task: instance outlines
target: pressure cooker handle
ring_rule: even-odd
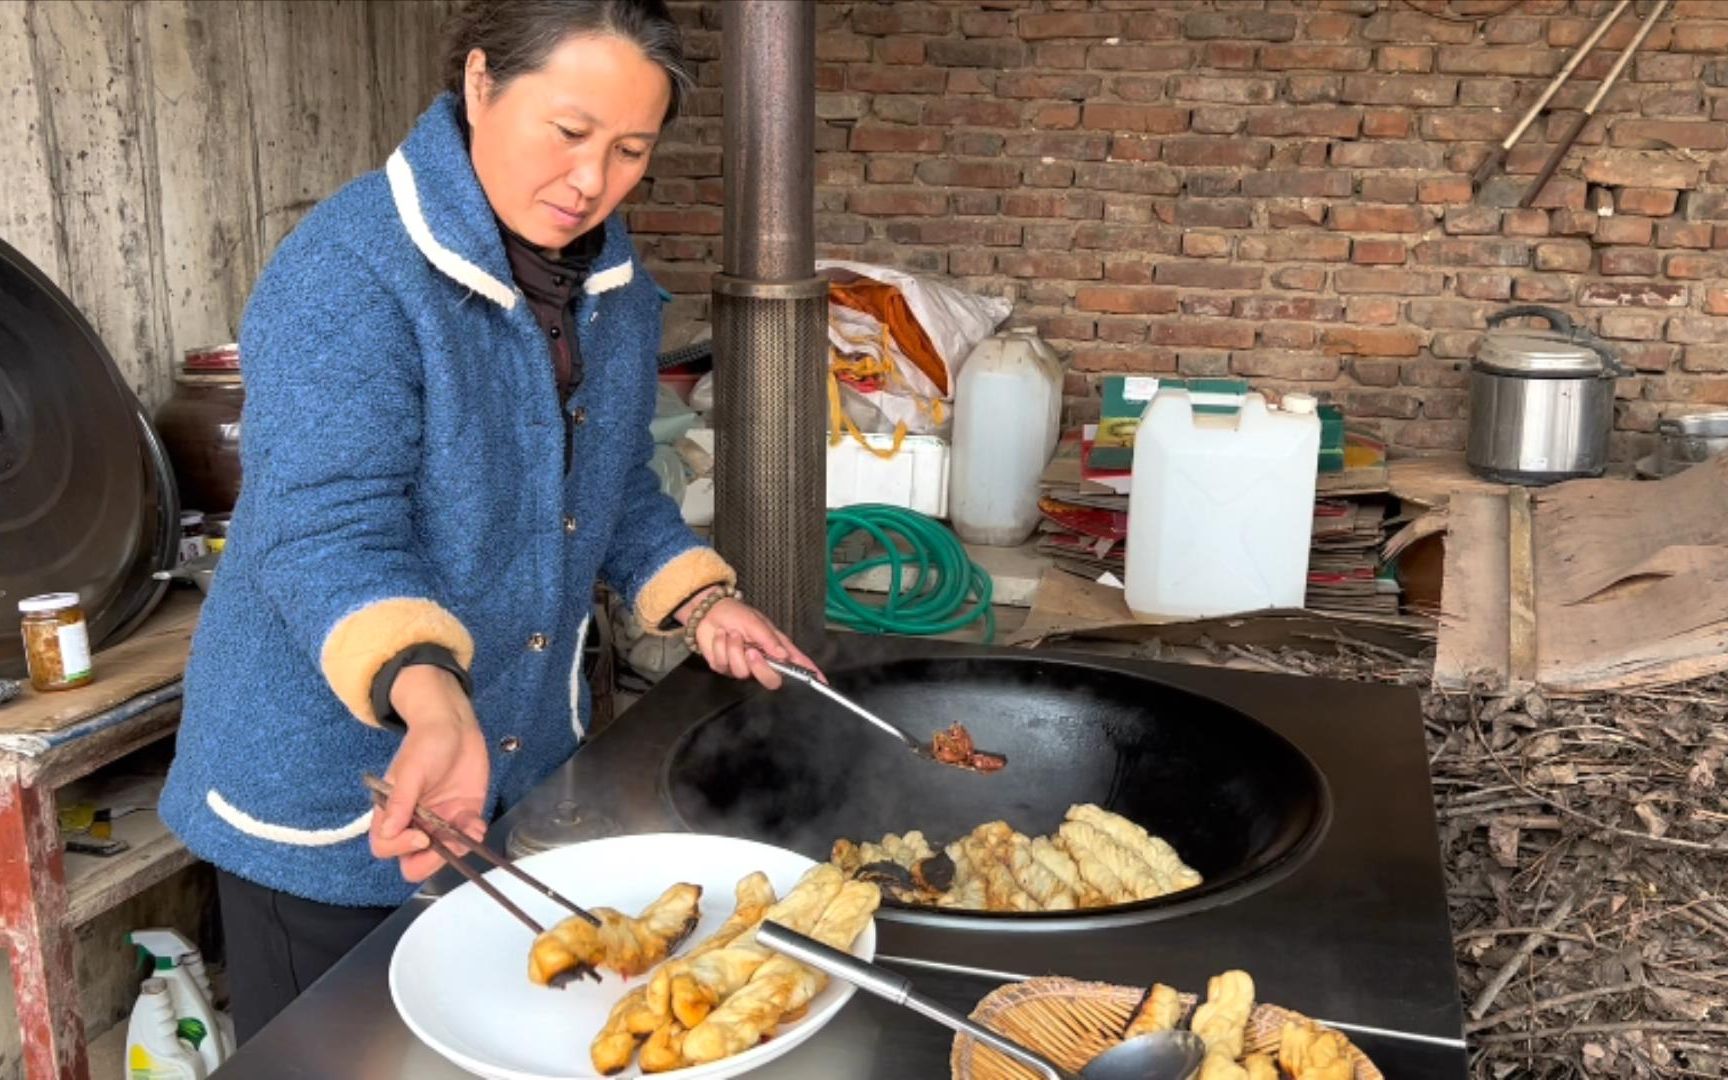
[[[1554,331],[1570,337],[1575,334],[1574,324],[1569,316],[1562,311],[1541,305],[1518,305],[1501,310],[1487,317],[1487,325],[1492,328],[1509,319],[1521,317],[1536,316],[1546,319]]]

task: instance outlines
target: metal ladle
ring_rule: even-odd
[[[937,757],[931,744],[920,740],[893,723],[882,718],[828,685],[811,670],[764,656],[764,663],[781,675],[796,681],[822,695],[895,738],[920,757],[951,767],[964,768],[969,766],[960,763],[944,761]]]
[[[765,921],[757,931],[757,941],[799,962],[804,963],[968,1035],[1033,1070],[1049,1080],[1189,1080],[1200,1067],[1206,1050],[1202,1039],[1188,1031],[1167,1031],[1134,1037],[1097,1056],[1075,1074],[960,1014],[915,992],[909,979],[851,956],[773,922]]]

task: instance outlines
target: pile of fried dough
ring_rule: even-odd
[[[1355,1070],[1347,1041],[1338,1032],[1322,1029],[1309,1020],[1287,1021],[1282,1029],[1276,1061],[1270,1052],[1244,1053],[1247,1026],[1254,1005],[1255,987],[1248,973],[1234,969],[1210,978],[1206,1000],[1197,1007],[1189,1027],[1206,1044],[1206,1056],[1195,1080],[1280,1080],[1280,1069],[1294,1080],[1351,1080]],[[1183,1008],[1177,990],[1159,983],[1146,992],[1124,1030],[1125,1038],[1177,1028]]]
[[[581,961],[632,976],[652,969],[651,978],[619,999],[591,1046],[593,1066],[603,1075],[618,1073],[638,1057],[643,1072],[658,1073],[719,1060],[752,1048],[778,1025],[798,1019],[826,983],[827,977],[757,943],[756,931],[766,918],[838,949],[847,950],[870,922],[881,900],[880,890],[869,882],[849,880],[834,866],[821,863],[808,871],[783,898],[777,898],[766,875],[754,872],[737,883],[735,909],[718,931],[675,958],[667,959],[678,941],[666,944],[658,934],[679,924],[681,900],[696,886],[676,885],[636,918],[622,917],[626,928],[609,936],[620,945],[615,952],[575,949]],[[593,935],[572,925],[570,933],[603,940],[614,920],[605,908],[595,910],[605,925]],[[531,956],[531,975],[537,983],[550,966]],[[695,925],[696,913],[692,902],[683,934]]]
[[[1093,804],[1072,805],[1054,836],[1028,838],[1001,820],[984,824],[936,853],[920,831],[885,835],[879,843],[837,840],[830,861],[851,878],[875,882],[901,903],[993,912],[1054,911],[1094,908],[1150,899],[1200,885],[1201,875],[1185,864],[1173,847],[1137,824]]]

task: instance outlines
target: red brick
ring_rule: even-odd
[[[1654,144],[1679,148],[1712,151],[1728,149],[1728,125],[1706,121],[1654,120],[1620,119],[1613,126],[1610,140],[1613,146],[1641,148]]]
[[[999,157],[1002,153],[1005,143],[1005,137],[997,133],[985,132],[960,131],[948,134],[945,141],[945,154],[967,158]]]
[[[1631,340],[1644,341],[1661,339],[1664,321],[1662,316],[1644,313],[1609,311],[1601,317],[1600,332],[1603,337],[1616,340]]]
[[[1260,69],[1273,71],[1288,70],[1363,71],[1369,67],[1372,60],[1372,53],[1368,48],[1333,45],[1297,43],[1293,44],[1271,44],[1261,47],[1259,65]]]
[[[1359,325],[1392,325],[1399,321],[1401,302],[1397,298],[1356,296],[1350,298],[1345,305],[1345,321]],[[1395,366],[1391,375],[1391,382],[1381,385],[1394,385],[1397,379]],[[1362,376],[1358,375],[1359,381],[1365,381]]]
[[[883,36],[909,34],[946,34],[951,28],[950,12],[943,7],[898,3],[859,4],[852,9],[851,25],[854,32],[874,36]]]
[[[1337,142],[1331,146],[1330,161],[1335,167],[1357,169],[1415,170],[1438,171],[1444,166],[1445,150],[1443,146],[1414,142]]]
[[[1596,235],[1597,242],[1604,244],[1647,245],[1652,241],[1654,223],[1650,218],[1614,216],[1603,218],[1599,224]]]
[[[1584,160],[1583,176],[1588,182],[1613,186],[1632,186],[1675,189],[1688,189],[1697,187],[1703,166],[1693,161],[1676,159],[1668,155],[1657,153],[1640,154],[1624,153],[1614,157],[1590,156]]]
[[[1055,43],[1047,42],[1035,45],[1032,50],[1032,67],[1043,69],[1082,69],[1086,67],[1088,46],[1080,43]]]
[[[1153,280],[1160,285],[1223,290],[1245,290],[1259,288],[1264,270],[1256,266],[1236,266],[1213,263],[1170,262],[1157,265]]]
[[[1530,246],[1522,241],[1472,238],[1468,239],[1448,238],[1424,241],[1414,249],[1417,262],[1432,265],[1459,267],[1466,266],[1497,266],[1512,267],[1530,265]]]
[[[1022,109],[1018,104],[998,101],[957,98],[929,101],[924,108],[923,117],[924,123],[944,125],[954,124],[985,127],[1020,128]]]
[[[1341,235],[1290,230],[1272,233],[1257,233],[1245,236],[1238,242],[1238,258],[1250,261],[1277,262],[1343,262],[1349,259],[1350,238]]]
[[[1177,166],[1243,167],[1256,168],[1263,167],[1270,158],[1270,145],[1264,141],[1252,140],[1221,140],[1209,138],[1174,138],[1165,140],[1163,146],[1162,161]]]
[[[1341,138],[1355,138],[1360,130],[1362,117],[1360,110],[1345,108],[1298,108],[1283,107],[1254,114],[1248,121],[1247,128],[1249,135],[1281,137],[1292,136],[1307,136]]]
[[[1118,372],[1139,373],[1174,372],[1177,355],[1173,350],[1137,348],[1086,348],[1074,350],[1070,355],[1070,366],[1072,370],[1095,372]]]
[[[1173,170],[1161,165],[1101,162],[1097,163],[1082,163],[1076,167],[1075,185],[1099,190],[1123,192],[1145,195],[1175,195],[1182,189],[1181,177]]]
[[[1416,417],[1421,412],[1421,400],[1409,391],[1363,390],[1346,390],[1342,396],[1342,403],[1347,415],[1353,418],[1362,416],[1395,418],[1408,420]]]
[[[1432,71],[1434,62],[1434,51],[1430,46],[1410,45],[1388,45],[1379,47],[1376,66],[1381,71],[1392,73],[1426,73]]]
[[[888,222],[885,229],[888,239],[896,243],[1002,247],[1022,245],[1023,231],[1021,226],[1010,222],[956,218],[933,220]]]
[[[1315,327],[1304,324],[1276,323],[1266,323],[1261,325],[1259,332],[1261,345],[1267,348],[1304,350],[1313,350],[1318,337]]]
[[[1408,321],[1418,326],[1431,329],[1481,329],[1484,325],[1484,305],[1468,301],[1439,298],[1420,298],[1411,300],[1407,306]]]
[[[1022,253],[1000,252],[996,257],[998,272],[1014,277],[1037,278],[1048,281],[1061,280],[1099,280],[1102,276],[1102,262],[1095,254],[1048,252]]]
[[[1694,52],[1710,54],[1719,57],[1728,54],[1728,22],[1710,22],[1676,21],[1670,48],[1678,52]]]
[[[1119,258],[1105,257],[1104,276],[1106,281],[1119,284],[1147,285],[1152,283],[1157,261],[1143,258]],[[1128,250],[1125,244],[1123,249]]]
[[[1499,141],[1508,133],[1516,120],[1515,116],[1499,112],[1451,109],[1423,114],[1421,121],[1421,131],[1424,138],[1445,141]]]
[[[852,65],[847,70],[848,85],[852,90],[867,93],[912,94],[941,94],[947,86],[947,73],[941,69],[929,67],[889,67],[870,65]]]
[[[1375,328],[1342,326],[1325,328],[1321,338],[1323,350],[1332,355],[1357,355],[1383,357],[1398,357],[1415,356],[1420,352],[1421,339],[1417,332],[1402,328]]]
[[[1338,378],[1343,363],[1336,356],[1319,356],[1307,353],[1285,351],[1274,349],[1257,349],[1232,354],[1231,369],[1235,374],[1251,378],[1278,378],[1306,382],[1329,382]]]
[[[1098,14],[1074,12],[1049,14],[1022,13],[1018,21],[1018,36],[1026,40],[1039,40],[1053,38],[1100,38],[1118,35],[1122,32],[1121,16],[1111,13]]]
[[[1456,203],[1469,203],[1473,197],[1473,191],[1469,178],[1461,176],[1448,176],[1423,179],[1418,184],[1418,200],[1423,203],[1435,204]]]
[[[1324,285],[1326,277],[1325,271],[1317,267],[1307,266],[1291,266],[1273,270],[1270,281],[1274,287],[1287,290],[1311,292],[1319,291]]]
[[[1588,187],[1584,182],[1564,177],[1554,177],[1548,181],[1531,204],[1534,208],[1549,209],[1581,209],[1585,207],[1588,195]]]
[[[1206,320],[1197,321],[1155,322],[1149,327],[1148,340],[1153,345],[1194,346],[1206,348],[1245,349],[1254,345],[1256,327],[1252,323]]]
[[[1501,221],[1501,210],[1480,206],[1456,206],[1446,209],[1443,221],[1443,231],[1448,235],[1489,235],[1499,232]]]
[[[1014,99],[1064,99],[1083,101],[1099,94],[1102,83],[1101,76],[1082,74],[1049,75],[1024,73],[1002,73],[995,83],[995,92],[998,97]]]
[[[1599,274],[1610,277],[1629,276],[1652,276],[1659,272],[1660,262],[1659,254],[1651,249],[1627,247],[1602,249],[1599,259]]]
[[[1202,294],[1189,294],[1182,297],[1181,308],[1184,314],[1206,317],[1230,317],[1232,310],[1232,298],[1225,296]]]
[[[876,42],[874,47],[876,60],[880,63],[895,65],[920,65],[926,62],[925,41],[915,38],[889,37]]]
[[[1140,253],[1178,254],[1180,249],[1180,230],[1165,227],[1105,222],[1086,222],[1076,228],[1075,247],[1089,250],[1128,251]]]
[[[846,33],[831,33],[818,35],[816,45],[816,56],[818,60],[836,62],[863,61],[869,58],[870,42],[865,38]]]
[[[1089,46],[1087,54],[1087,66],[1093,69],[1140,72],[1191,70],[1194,66],[1194,51],[1190,46],[1176,45],[1105,45]]]
[[[1175,289],[1141,288],[1117,286],[1083,286],[1076,291],[1074,304],[1078,310],[1125,314],[1166,314],[1178,311],[1178,294]]]
[[[1502,212],[1501,229],[1506,236],[1542,237],[1549,234],[1549,215],[1545,211],[1533,209],[1512,209]]]
[[[1204,52],[1204,65],[1210,68],[1226,70],[1251,70],[1255,68],[1258,47],[1252,44],[1235,42],[1212,41],[1206,44]]]
[[[1200,258],[1213,258],[1226,256],[1230,253],[1231,241],[1227,235],[1192,232],[1183,235],[1182,252],[1185,256]]]
[[[1640,372],[1663,372],[1668,370],[1680,359],[1681,346],[1657,343],[1642,343],[1622,346],[1619,353],[1622,363]]]
[[[1686,344],[1728,344],[1728,319],[1682,315],[1676,315],[1668,322],[1667,337],[1668,341]]]
[[[1580,209],[1555,211],[1551,217],[1551,232],[1558,236],[1593,237],[1600,220],[1597,214]]]
[[[1359,265],[1402,265],[1407,259],[1407,247],[1404,242],[1395,240],[1369,240],[1357,239],[1352,243],[1351,261]]]
[[[1183,199],[1174,206],[1175,222],[1186,227],[1229,229],[1246,229],[1252,226],[1252,209],[1248,203],[1238,200],[1215,200]]]
[[[996,71],[1013,70],[1025,66],[1028,53],[1027,46],[1019,41],[1003,39],[984,39],[970,40],[938,39],[929,41],[926,48],[929,62],[940,67],[964,67],[983,68]],[[897,8],[919,9],[926,6],[895,4]]]
[[[1320,13],[1308,16],[1302,35],[1305,40],[1322,41],[1342,41],[1349,40],[1357,29],[1359,21],[1344,14]]]
[[[1098,195],[1086,193],[1016,191],[1003,196],[1001,211],[1006,216],[1018,218],[1040,218],[1097,219],[1102,216],[1102,199]]]
[[[1182,22],[1183,33],[1190,40],[1208,39],[1257,40],[1283,42],[1291,41],[1296,36],[1297,20],[1293,14],[1242,10],[1196,11],[1184,16]]]
[[[1657,246],[1665,248],[1687,248],[1699,250],[1708,250],[1712,245],[1712,227],[1708,223],[1675,221],[1661,221],[1656,223],[1655,240]]]
[[[1460,450],[1464,448],[1468,425],[1465,420],[1411,420],[1396,428],[1392,442],[1394,446],[1418,450]]]
[[[1157,134],[1169,134],[1183,132],[1188,128],[1189,113],[1187,109],[1133,104],[1092,103],[1083,106],[1081,124],[1089,129]]]
[[[1717,374],[1728,373],[1728,346],[1700,344],[1686,346],[1684,353],[1683,370],[1694,373]]]
[[[1461,272],[1457,277],[1457,291],[1460,296],[1471,299],[1488,300],[1505,300],[1511,298],[1512,282],[1510,275],[1497,273]]]
[[[1109,136],[1099,133],[1032,132],[1010,135],[1004,148],[1009,157],[1050,157],[1065,161],[1101,160],[1108,156],[1110,141]]]
[[[917,162],[908,158],[874,157],[867,164],[867,175],[869,183],[890,184],[912,183],[915,179]]]
[[[1020,183],[1020,166],[1012,161],[966,161],[944,156],[924,161],[917,165],[917,178],[924,183],[935,186],[1006,188],[1017,187]]]
[[[1246,124],[1247,114],[1243,108],[1232,106],[1209,106],[1201,105],[1192,110],[1189,123],[1190,129],[1196,132],[1209,135],[1234,134],[1242,130]]]
[[[1334,275],[1334,287],[1340,294],[1372,294],[1414,296],[1439,294],[1444,286],[1445,278],[1443,274],[1418,271],[1405,271],[1350,267],[1337,270]]]
[[[1580,305],[1588,307],[1621,307],[1676,308],[1684,307],[1687,299],[1687,286],[1649,283],[1619,283],[1598,282],[1586,284],[1580,289],[1578,300]]]
[[[1059,162],[1052,162],[1048,164],[1041,162],[1027,163],[1023,173],[1026,185],[1037,187],[1067,187],[1072,185],[1074,176],[1073,166]]]
[[[958,249],[949,252],[949,272],[959,275],[984,275],[992,273],[994,269],[994,253],[983,249]],[[845,258],[847,253],[834,257]]]
[[[1294,104],[1337,103],[1341,97],[1342,78],[1338,75],[1292,74],[1285,79],[1285,96]]]
[[[720,211],[712,209],[678,209],[642,208],[629,211],[629,224],[632,231],[638,233],[657,233],[717,235],[721,232]]]
[[[1243,194],[1254,197],[1349,198],[1353,193],[1353,182],[1350,173],[1339,171],[1263,171],[1246,174],[1243,178]]]
[[[1362,202],[1395,204],[1398,209],[1417,213],[1425,225],[1430,216],[1414,208],[1417,201],[1417,181],[1413,176],[1390,175],[1370,175],[1362,178],[1360,188],[1360,198]]]
[[[1169,96],[1173,99],[1238,104],[1269,104],[1275,99],[1277,87],[1277,80],[1264,78],[1228,77],[1185,75],[1170,79]]]
[[[1274,229],[1317,227],[1323,224],[1327,207],[1322,201],[1310,199],[1291,200],[1269,200],[1264,203],[1267,216],[1267,224]]]
[[[867,187],[848,193],[848,209],[854,212],[872,216],[934,216],[948,213],[948,198],[945,193],[933,191],[877,189]]]
[[[1146,337],[1146,320],[1140,316],[1116,318],[1105,316],[1098,319],[1096,332],[1098,340],[1118,344],[1136,344],[1144,342]]]
[[[1335,230],[1353,233],[1419,233],[1423,226],[1422,218],[1414,208],[1403,206],[1360,205],[1340,204],[1332,207],[1330,215],[1330,227]]]
[[[1409,134],[1411,127],[1411,115],[1402,111],[1370,109],[1363,116],[1362,133],[1365,137],[1402,139]]]
[[[1528,45],[1543,39],[1545,27],[1541,19],[1507,17],[1490,19],[1483,27],[1485,41],[1489,44],[1521,44]]]
[[[1013,36],[1014,24],[1011,14],[1005,11],[975,11],[960,14],[960,29],[963,36],[968,37],[1002,38]]]
[[[1448,46],[1438,49],[1436,65],[1439,71],[1452,74],[1540,77],[1552,76],[1563,61],[1556,51],[1544,49],[1486,47],[1473,45]]]
[[[1468,394],[1462,391],[1451,391],[1432,389],[1421,395],[1421,406],[1422,416],[1428,420],[1451,419],[1463,417],[1467,414]]]
[[[1035,323],[1041,336],[1047,340],[1091,340],[1095,334],[1095,322],[1089,318],[1067,315],[1041,315],[1036,317]]]
[[[1234,315],[1239,318],[1261,321],[1283,320],[1332,322],[1338,320],[1342,312],[1342,304],[1337,299],[1274,295],[1239,297],[1234,302]]]
[[[1674,254],[1667,257],[1665,269],[1666,277],[1677,280],[1720,279],[1728,275],[1728,261],[1711,256],[1703,256],[1688,254]]]
[[[1703,309],[1706,314],[1715,315],[1728,315],[1728,287],[1717,287],[1708,289],[1705,294]]]
[[[1124,37],[1133,40],[1172,40],[1181,37],[1181,28],[1178,20],[1173,14],[1157,11],[1144,10],[1145,5],[1137,3],[1122,5],[1126,10]]]
[[[944,134],[933,129],[897,126],[859,124],[852,128],[847,147],[855,152],[922,153],[939,153],[944,147]]]
[[[1533,264],[1537,270],[1580,273],[1587,272],[1590,268],[1593,250],[1587,243],[1551,242],[1536,245]]]
[[[1039,130],[1058,129],[1070,129],[1078,126],[1082,109],[1077,105],[1065,104],[1039,107],[1032,114],[1032,127]]]
[[[1449,76],[1405,75],[1372,75],[1361,74],[1345,76],[1341,97],[1345,102],[1373,105],[1398,105],[1431,107],[1452,105],[1457,95],[1458,79]]]
[[[1616,208],[1621,213],[1662,217],[1673,213],[1677,202],[1677,192],[1671,189],[1643,188],[1621,188],[1617,193]]]

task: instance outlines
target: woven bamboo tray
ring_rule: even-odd
[[[1120,1041],[1118,1036],[1143,993],[1143,989],[1061,978],[1038,978],[1000,988],[983,998],[971,1018],[1075,1071]],[[954,1080],[1040,1080],[1037,1074],[963,1035],[955,1037],[950,1063]],[[1251,1012],[1246,1031],[1245,1052],[1267,1051],[1276,1054],[1285,1021],[1306,1019],[1301,1015],[1274,1005],[1260,1004]],[[1382,1074],[1362,1052],[1351,1043],[1355,1080],[1385,1080]],[[1180,994],[1185,1019],[1197,1003],[1195,994]]]

